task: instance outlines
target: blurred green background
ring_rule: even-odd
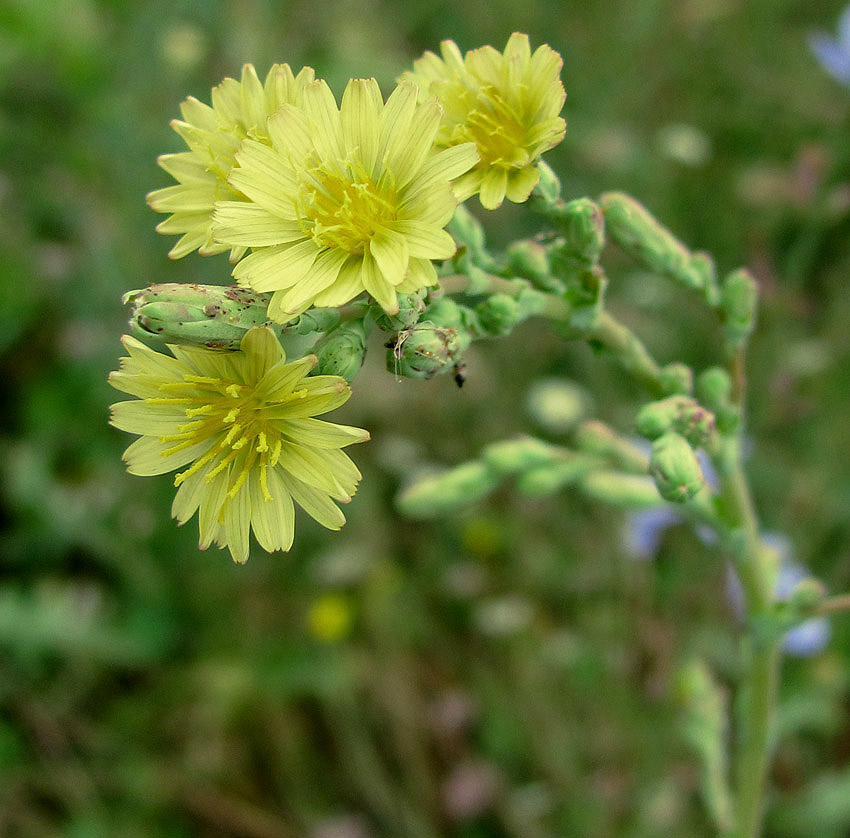
[[[189,93],[209,102],[209,88],[250,60],[262,76],[271,63],[309,64],[340,93],[347,77],[375,75],[386,90],[420,52],[452,37],[465,50],[490,42],[500,49],[515,28],[563,53],[568,129],[565,143],[549,156],[569,198],[616,188],[631,192],[691,246],[712,251],[722,272],[747,263],[759,278],[764,303],[751,354],[751,476],[764,528],[787,534],[800,558],[837,593],[850,588],[850,92],[825,75],[806,47],[812,29],[833,29],[842,3],[795,0],[678,0],[411,2],[4,0],[0,3],[0,603],[0,835],[374,838],[712,835],[697,798],[698,770],[677,734],[670,674],[687,655],[703,655],[728,684],[736,675],[735,625],[724,595],[724,563],[682,526],[667,531],[654,562],[634,562],[623,547],[623,515],[568,494],[531,502],[507,487],[484,505],[440,523],[406,522],[394,512],[391,499],[410,474],[428,463],[455,464],[494,440],[522,431],[547,435],[525,408],[529,381],[554,377],[575,381],[593,395],[594,414],[627,431],[642,395],[615,367],[532,321],[504,340],[473,347],[466,383],[397,381],[386,372],[378,340],[339,420],[371,428],[373,442],[351,450],[365,477],[342,534],[329,534],[301,515],[291,555],[254,554],[243,568],[222,551],[198,552],[196,522],[179,530],[169,518],[172,481],[129,477],[119,457],[129,438],[107,426],[107,405],[120,397],[106,385],[127,316],[121,293],[160,281],[228,282],[224,257],[170,263],[143,195],[170,182],[154,158],[183,147],[168,125]],[[813,659],[788,659],[767,836],[815,838],[850,835],[850,620],[837,617],[829,649]],[[611,259],[611,305],[643,335],[661,360],[709,364],[719,348],[716,332],[692,299]],[[496,245],[535,231],[534,221],[519,207],[483,219]]]

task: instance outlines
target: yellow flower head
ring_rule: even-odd
[[[432,146],[440,124],[442,109],[434,99],[417,105],[418,87],[402,82],[384,103],[376,80],[353,79],[348,83],[339,107],[325,81],[315,81],[305,87],[301,106],[285,105],[267,121],[271,146],[247,139],[236,156],[238,164],[229,177],[229,184],[249,198],[251,202],[223,201],[216,204],[214,234],[223,245],[250,247],[253,252],[237,264],[232,274],[241,284],[261,292],[275,292],[269,307],[270,319],[285,322],[312,305],[335,308],[367,291],[388,313],[398,312],[397,292],[411,292],[436,282],[436,271],[430,260],[451,258],[457,247],[444,228],[457,208],[450,181],[469,170],[479,158],[471,142],[435,153]]]
[[[212,211],[215,201],[220,199],[245,200],[244,196],[228,185],[227,178],[234,165],[235,152],[245,137],[268,143],[266,121],[283,103],[298,103],[305,85],[314,79],[314,71],[306,66],[295,77],[287,64],[274,64],[262,84],[253,66],[245,64],[240,81],[228,78],[212,90],[212,108],[191,96],[181,104],[182,120],[173,120],[171,126],[184,140],[190,151],[159,156],[158,162],[179,184],[150,192],[147,197],[148,204],[157,212],[171,213],[170,217],[157,226],[157,231],[164,234],[183,234],[168,255],[176,260],[197,249],[204,256],[225,252],[229,248],[214,241],[211,234]],[[237,261],[245,252],[244,246],[232,249],[231,261]]]
[[[414,63],[414,71],[403,76],[417,82],[425,93],[437,96],[445,111],[437,142],[438,146],[449,147],[470,141],[476,143],[481,162],[455,182],[455,191],[461,201],[478,192],[482,206],[488,209],[498,208],[506,197],[513,202],[524,202],[540,178],[536,164],[542,154],[560,143],[565,133],[565,122],[559,115],[567,95],[559,78],[563,62],[559,54],[546,45],[539,46],[532,55],[527,34],[513,33],[502,54],[489,45],[470,51],[463,57],[454,41],[448,40],[441,42],[441,58],[429,51]]]
[[[182,525],[199,510],[201,550],[213,543],[228,548],[237,563],[248,559],[250,529],[266,551],[289,550],[294,534],[294,501],[325,528],[339,529],[346,520],[334,500],[346,504],[351,498],[362,475],[341,448],[370,438],[367,431],[312,418],[341,406],[351,396],[347,383],[339,376],[307,376],[317,361],[312,355],[287,364],[281,345],[268,327],[249,329],[241,343],[241,351],[218,351],[198,347],[170,346],[172,357],[153,351],[130,336],[122,338],[130,357],[122,357],[120,370],[109,375],[111,385],[137,398],[112,405],[111,425],[141,436],[123,454],[131,474],[153,476],[189,466],[175,476],[176,493],[171,513]]]

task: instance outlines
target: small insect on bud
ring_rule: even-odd
[[[669,432],[656,439],[652,446],[650,461],[650,473],[654,479],[660,495],[665,499],[674,503],[683,503],[694,497],[706,483],[697,456],[685,438],[676,433]]]

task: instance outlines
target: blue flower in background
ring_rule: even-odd
[[[785,636],[783,650],[786,654],[796,657],[811,657],[822,651],[831,639],[831,630],[827,618],[815,617],[801,623],[788,631]],[[762,537],[763,542],[777,551],[779,560],[779,571],[775,587],[775,599],[779,602],[786,601],[797,584],[810,575],[803,566],[794,559],[790,543],[786,537],[773,533],[765,533]],[[744,612],[743,592],[736,572],[730,563],[727,575],[727,593],[734,612],[742,619]]]
[[[841,14],[838,24],[837,37],[833,37],[823,32],[816,32],[811,34],[809,40],[810,48],[825,71],[846,86],[850,86],[850,5]]]

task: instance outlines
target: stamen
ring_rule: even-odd
[[[237,423],[232,426],[223,440],[222,447],[226,445],[231,445],[233,440],[239,432],[243,429],[243,425]]]
[[[260,431],[258,435],[258,442],[256,446],[256,451],[261,453],[266,452],[270,449],[269,448],[266,435],[264,431]]]
[[[197,472],[212,459],[217,454],[213,448],[192,464],[190,468],[176,475],[174,484],[176,488],[181,485],[185,480]]]
[[[255,458],[254,456],[248,456],[242,469],[235,481],[227,493],[228,498],[233,499],[248,477],[253,466]]]
[[[187,418],[191,418],[212,412],[213,408],[213,404],[205,404],[201,406],[196,408],[187,408],[185,412]]]
[[[222,420],[225,424],[229,424],[235,421],[239,413],[239,408],[234,408],[228,412]]]
[[[241,390],[243,389],[241,385],[235,383],[231,383],[230,385],[225,388],[225,392],[233,398],[239,398]]]
[[[232,450],[206,475],[206,481],[209,482],[237,457],[239,453],[237,450]]]
[[[270,464],[272,467],[276,466],[280,458],[282,450],[282,441],[279,437],[275,443],[271,455],[270,460]]]
[[[155,397],[151,398],[146,398],[145,403],[153,405],[167,405],[190,404],[196,401],[196,399],[189,398],[167,397]],[[164,384],[159,386],[162,390],[166,385]]]
[[[268,502],[273,499],[268,487],[268,465],[267,458],[263,458],[260,468],[260,473],[259,477],[260,487],[265,501]]]

